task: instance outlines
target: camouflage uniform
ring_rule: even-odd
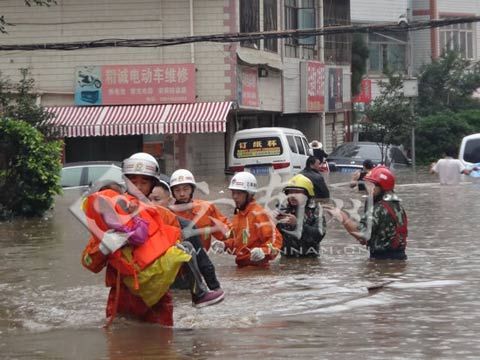
[[[364,235],[361,237],[367,240],[367,246],[370,250],[370,257],[378,259],[406,259],[405,249],[407,242],[407,221],[406,214],[398,199],[395,194],[386,194],[381,201],[376,201],[372,207],[363,216],[360,222],[358,230]],[[396,219],[394,219],[387,209],[388,205],[395,215]],[[369,222],[371,225],[371,233],[369,237]]]
[[[281,223],[277,223],[277,227],[280,231],[283,237],[282,255],[289,257],[317,257],[319,254],[319,245],[326,233],[326,222],[325,217],[320,215],[320,206],[314,201],[310,201],[305,208],[303,220],[303,226],[301,227]],[[287,213],[292,214],[298,217],[297,208],[287,204],[285,211]],[[323,219],[322,223],[320,223],[320,217]]]

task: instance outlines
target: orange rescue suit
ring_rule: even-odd
[[[261,266],[266,265],[278,255],[283,243],[283,238],[272,220],[266,212],[264,208],[252,200],[244,210],[239,210],[234,216],[232,220],[232,238],[225,241],[226,249],[236,255],[236,262],[239,267],[250,265]],[[257,247],[261,248],[266,256],[261,262],[250,262],[250,250]]]
[[[203,247],[207,250],[210,248],[212,235],[219,240],[224,240],[228,238],[232,226],[230,222],[218,209],[215,205],[207,201],[198,199],[194,199],[191,203],[186,204],[174,205],[173,210],[176,215],[184,218],[193,222],[200,232]],[[212,233],[211,232],[209,227],[219,226],[223,228]]]
[[[115,293],[119,284],[119,290],[117,312],[135,316],[143,321],[159,323],[166,326],[173,326],[173,305],[171,296],[168,292],[157,302],[152,306],[147,306],[140,296],[134,295],[123,282],[117,280],[118,273],[121,278],[134,275],[137,269],[142,270],[163,254],[171,247],[177,243],[181,236],[178,228],[170,226],[164,224],[159,212],[155,208],[146,206],[129,194],[120,194],[113,190],[107,189],[91,195],[84,201],[84,209],[92,236],[82,255],[82,265],[91,271],[97,274],[107,265],[106,278],[106,286],[111,287],[106,309],[107,317],[111,317],[114,312]],[[133,258],[133,265],[122,258],[121,250],[107,256],[103,255],[99,249],[99,245],[105,231],[110,229],[103,219],[101,208],[108,207],[118,215],[119,222],[123,225],[130,225],[132,215],[123,207],[130,202],[135,202],[139,205],[135,214],[148,222],[148,237],[143,245],[134,248],[132,252]]]

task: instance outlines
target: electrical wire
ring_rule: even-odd
[[[480,18],[478,15],[473,17],[463,17],[405,23],[388,23],[369,25],[350,25],[332,26],[320,28],[257,32],[204,35],[162,38],[132,39],[102,39],[90,41],[67,42],[35,44],[5,45],[0,45],[0,51],[11,51],[20,50],[24,51],[47,50],[58,50],[67,51],[85,49],[113,47],[124,47],[139,48],[160,47],[203,42],[228,43],[246,41],[254,41],[262,39],[297,38],[302,38],[314,36],[322,36],[352,33],[397,32],[416,31],[447,26],[455,24],[479,22]]]

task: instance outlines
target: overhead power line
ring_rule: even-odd
[[[463,23],[472,23],[480,21],[479,15],[472,17],[462,17],[424,21],[393,23],[388,23],[364,25],[350,25],[332,26],[320,28],[306,29],[298,29],[278,31],[271,31],[244,33],[234,33],[207,35],[174,37],[162,38],[132,39],[102,39],[91,41],[28,44],[14,45],[0,45],[0,51],[15,51],[19,50],[24,51],[47,50],[73,50],[99,48],[114,47],[134,47],[139,48],[160,47],[203,42],[230,43],[232,42],[253,41],[263,39],[298,38],[302,38],[314,36],[324,36],[351,33],[394,32],[416,31]]]

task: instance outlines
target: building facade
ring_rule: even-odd
[[[413,63],[414,73],[418,72],[422,65],[430,63],[432,59],[438,58],[444,51],[449,50],[458,51],[466,59],[478,61],[480,58],[478,50],[480,45],[478,34],[480,30],[480,23],[458,24],[426,30],[418,31],[412,34],[413,54],[414,52]],[[464,0],[460,1],[448,0],[419,0],[413,1],[412,14],[413,21],[424,21],[436,19],[446,19],[454,17],[461,17],[476,16],[480,15],[480,2],[475,0]]]
[[[332,38],[324,37],[277,39],[224,43],[204,42],[158,47],[122,47],[122,40],[137,39],[155,39],[201,35],[311,28],[329,24],[348,24],[350,20],[350,2],[346,0],[332,2],[319,0],[195,0],[128,1],[88,0],[84,1],[60,0],[52,7],[25,7],[16,0],[2,1],[2,15],[15,26],[8,27],[8,34],[2,36],[2,43],[8,45],[65,43],[64,50],[13,51],[0,53],[1,74],[15,81],[19,80],[19,68],[29,68],[40,96],[39,102],[55,115],[54,123],[61,129],[65,142],[65,161],[108,160],[121,160],[135,151],[147,151],[159,159],[163,172],[170,173],[176,168],[185,167],[200,175],[223,172],[227,165],[227,154],[233,134],[240,129],[264,126],[282,126],[300,129],[311,139],[321,139],[328,150],[343,141],[351,107],[350,92],[350,44],[348,36]],[[103,40],[119,39],[119,46],[97,47]],[[69,46],[82,41],[84,48],[77,50],[67,50]]]

